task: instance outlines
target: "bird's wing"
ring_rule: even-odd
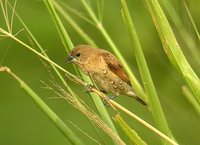
[[[115,56],[108,52],[104,51],[102,54],[102,56],[106,63],[109,69],[121,79],[128,84],[131,85],[130,81],[127,75],[122,66],[118,60]]]

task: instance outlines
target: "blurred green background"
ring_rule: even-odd
[[[131,0],[127,0],[128,5],[138,33],[142,47],[144,51],[156,88],[161,103],[170,128],[178,143],[185,145],[195,145],[199,144],[200,124],[200,118],[189,102],[185,98],[180,88],[185,85],[183,79],[172,66],[164,52],[156,30],[144,1]],[[59,131],[35,104],[24,92],[16,81],[12,77],[5,73],[0,73],[0,145],[21,145],[25,144],[32,145],[65,145],[69,143]],[[44,65],[40,58],[22,46],[8,38],[0,40],[0,64],[8,67],[37,92],[42,98],[71,128],[80,137],[89,144],[95,144],[69,123],[69,121],[74,123],[90,135],[98,140],[97,135],[88,122],[85,116],[79,112],[66,102],[60,99],[51,99],[56,96],[53,92],[46,90],[40,80],[47,82],[50,78],[48,70]],[[52,60],[73,73],[72,68],[64,63],[67,53],[63,47],[58,34],[51,17],[42,1],[34,0],[18,0],[16,10],[46,51]],[[134,54],[131,50],[131,43],[121,15],[121,10],[120,1],[112,0],[104,2],[103,24],[127,61],[135,73],[138,79],[141,81]],[[148,110],[128,97],[119,97],[114,99],[120,104],[136,114],[154,126],[154,120]],[[130,126],[134,128],[143,139],[148,143],[154,145],[160,144],[159,137],[134,120],[123,114]],[[182,23],[191,36],[195,43],[198,43],[192,26],[190,22],[183,4],[182,0],[170,0],[177,13]],[[76,21],[93,39],[100,47],[111,51],[104,39],[95,27],[72,15]],[[188,60],[198,75],[200,71],[185,43],[168,15],[165,11],[178,40]],[[200,4],[199,0],[187,1],[187,4],[198,29],[200,29],[200,9],[198,8]],[[91,107],[95,109],[91,100],[82,87],[68,81],[69,85],[72,85],[75,91],[79,93],[81,98]],[[72,40],[75,45],[84,44],[84,42],[68,23],[61,17]],[[63,2],[67,3],[70,7],[79,11],[85,13],[84,9],[79,0],[68,0]],[[26,32],[24,30],[16,36],[26,43],[33,46]],[[15,33],[24,28],[15,17],[13,28]],[[4,18],[0,10],[0,27],[5,28]],[[107,109],[112,116],[112,109],[108,107]],[[110,137],[103,134],[105,141]],[[127,138],[122,135],[123,140]],[[116,125],[120,132],[122,131]]]

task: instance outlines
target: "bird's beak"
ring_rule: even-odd
[[[74,57],[70,55],[68,55],[65,62],[68,64],[68,63],[72,63],[74,59]]]

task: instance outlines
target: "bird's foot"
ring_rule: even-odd
[[[85,87],[86,92],[92,92],[92,88],[95,87],[91,84],[87,84]]]
[[[106,96],[103,100],[103,104],[108,107],[111,106],[109,104],[109,100],[115,98],[117,96]]]
[[[107,94],[108,93],[104,90],[100,90],[100,92]]]

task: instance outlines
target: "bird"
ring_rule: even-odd
[[[78,66],[81,70],[84,73],[93,79],[96,85],[98,86],[99,90],[106,94],[110,93],[116,95],[114,96],[124,95],[135,98],[138,102],[146,106],[147,105],[135,92],[132,87],[130,80],[123,67],[119,60],[110,52],[104,49],[95,48],[89,45],[85,45],[81,44],[83,45],[78,45],[74,47],[68,55],[66,59],[66,64],[72,63]]]

